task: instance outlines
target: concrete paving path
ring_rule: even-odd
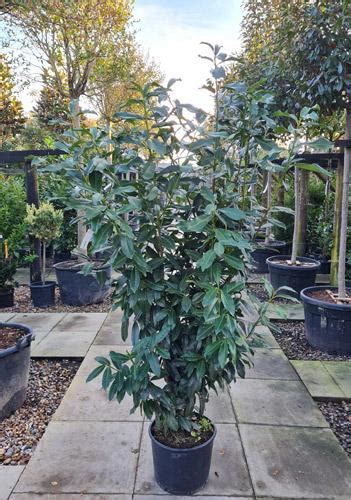
[[[291,362],[303,382],[311,395],[314,399],[322,401],[351,401],[351,361],[305,361],[295,360]]]
[[[207,414],[216,423],[218,434],[215,441],[211,471],[208,483],[196,497],[209,500],[242,499],[351,499],[351,464],[296,372],[267,329],[262,329],[267,341],[265,347],[257,350],[255,357],[255,367],[247,373],[247,378],[238,382],[218,396],[211,396]],[[122,352],[129,348],[122,341],[120,335],[120,314],[116,312],[104,319],[95,315],[90,319],[69,315],[59,318],[48,334],[41,339],[38,349],[54,330],[56,336],[77,334],[79,324],[81,331],[94,331],[95,335],[87,354],[61,404],[54,416],[27,467],[0,481],[0,485],[5,484],[2,500],[12,489],[11,500],[107,499],[122,500],[160,500],[172,497],[165,494],[155,483],[147,422],[137,413],[130,415],[131,401],[125,400],[120,404],[108,401],[97,380],[86,385],[86,376],[96,365],[95,356],[107,354],[111,350]],[[47,339],[48,349],[53,347],[53,341]]]

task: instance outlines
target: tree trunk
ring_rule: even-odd
[[[346,147],[344,153],[344,167],[343,171],[342,194],[341,217],[340,237],[339,256],[338,281],[338,294],[339,298],[346,298],[346,287],[345,280],[346,262],[347,240],[348,214],[349,177],[351,168],[351,148]],[[347,109],[346,119],[345,140],[351,140],[351,108]]]
[[[295,205],[294,228],[292,246],[291,263],[295,265],[297,260],[298,250],[299,234],[301,229],[300,226],[300,211],[301,207],[300,194],[300,179],[299,181],[300,173],[298,167],[295,167],[294,178],[294,183]]]
[[[46,277],[46,245],[44,241],[42,244],[42,278],[41,280],[43,285],[45,285]]]
[[[267,228],[266,226],[265,237],[265,243],[267,244],[271,241],[272,230],[271,226],[268,222],[269,213],[271,208],[272,202],[272,172],[268,170],[266,180],[267,178],[266,191],[266,218],[267,218],[266,222]]]
[[[29,205],[33,205],[38,208],[39,206],[39,196],[38,181],[37,168],[33,165],[32,165],[30,160],[25,162],[24,168],[25,174],[26,196],[27,202]],[[36,257],[30,265],[30,282],[41,281],[41,244],[39,240],[31,236],[28,238],[33,249]]]
[[[297,255],[302,256],[305,254],[306,250],[307,225],[308,221],[308,186],[309,172],[304,170],[299,171],[300,197],[300,220],[298,224],[299,228],[297,239]]]
[[[335,193],[334,215],[333,234],[333,246],[331,252],[331,272],[330,279],[331,285],[336,287],[338,284],[338,270],[339,258],[340,238],[341,218],[342,198],[342,194],[343,168],[343,164],[339,160],[338,165],[336,172]]]
[[[82,250],[81,245],[83,241],[86,234],[86,227],[82,220],[81,222],[80,219],[77,224],[77,248],[80,254],[81,253],[82,253],[86,255],[87,252],[83,249]],[[80,117],[79,113],[80,109],[79,103],[79,99],[74,99],[74,112],[72,118],[72,124],[73,128],[77,129],[80,128],[81,123],[80,122]],[[84,212],[80,211],[78,211],[78,216],[80,216],[84,215]]]

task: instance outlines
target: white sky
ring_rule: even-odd
[[[199,45],[202,41],[223,45],[223,49],[226,53],[230,53],[238,49],[240,44],[239,33],[242,14],[241,0],[135,0],[135,17],[138,21],[136,25],[137,31],[137,38],[144,52],[158,64],[167,81],[171,78],[181,78],[182,81],[177,83],[174,88],[174,94],[182,103],[190,103],[208,110],[212,107],[210,95],[204,90],[199,90],[209,75],[209,62],[199,58],[198,53],[206,54],[207,47]],[[39,84],[34,84],[20,95],[26,113],[30,111],[40,88]]]
[[[198,57],[198,53],[205,54],[208,48],[200,45],[201,41],[222,45],[225,52],[230,53],[238,49],[240,44],[239,36],[240,24],[242,15],[241,0],[136,0],[135,9],[135,16],[139,21],[138,39],[141,45],[159,65],[167,80],[171,78],[181,78],[182,82],[178,82],[174,88],[176,97],[182,102],[189,102],[194,105],[202,107],[208,110],[211,106],[211,99],[205,90],[199,90],[209,75],[209,61],[203,60]]]

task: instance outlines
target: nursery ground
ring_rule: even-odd
[[[111,350],[123,352],[126,348],[120,333],[120,312],[107,315],[103,313],[70,314],[48,313],[40,319],[38,314],[16,315],[0,315],[0,320],[7,319],[29,321],[37,332],[37,344],[32,353],[59,355],[65,350],[85,352],[85,358],[27,466],[0,467],[1,499],[21,500],[45,498],[61,499],[70,498],[100,499],[104,498],[146,500],[167,498],[154,481],[150,446],[147,430],[149,424],[138,414],[129,415],[130,401],[125,399],[120,405],[107,401],[105,394],[99,389],[99,380],[86,384],[86,377],[96,364],[95,355],[105,355]],[[351,490],[351,464],[323,416],[273,336],[265,330],[267,347],[258,349],[255,358],[255,368],[249,371],[245,380],[240,380],[228,390],[210,398],[208,415],[217,425],[218,433],[215,443],[209,482],[198,497],[214,499],[233,497],[240,498],[320,498],[347,499]]]
[[[47,425],[54,414],[80,365],[79,361],[62,359],[56,360],[37,360],[31,359],[29,382],[25,402],[15,413],[0,422],[0,465],[18,465],[27,464],[38,442],[44,433]]]

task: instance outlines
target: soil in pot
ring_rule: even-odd
[[[17,341],[19,340],[26,335],[26,332],[14,326],[4,326],[0,327],[0,350],[3,350],[16,345]]]
[[[0,416],[0,420],[4,419],[22,405],[25,399],[28,381],[30,358],[30,344],[34,337],[30,328],[23,325],[12,323],[0,323]]]
[[[267,257],[275,256],[286,251],[286,242],[282,241],[271,241],[265,244],[263,240],[256,242],[257,248],[250,253],[252,257],[254,262],[253,272],[261,274],[268,273],[268,267],[266,261]]]
[[[337,289],[326,286],[317,286],[304,289],[301,293],[301,298],[304,305],[306,333],[307,342],[322,351],[341,353],[351,353],[351,302],[344,302],[336,300],[337,294]],[[351,297],[351,289],[346,290],[350,299]]]
[[[154,467],[156,481],[163,490],[175,495],[191,495],[203,488],[207,481],[209,473],[211,462],[213,443],[216,434],[216,430],[214,426],[207,431],[203,432],[204,435],[195,437],[189,433],[183,432],[171,433],[167,436],[156,431],[153,423],[149,428],[149,433],[152,443],[152,447]]]
[[[72,260],[59,263],[54,265],[61,297],[63,303],[67,305],[80,306],[90,304],[96,304],[104,301],[108,295],[110,290],[111,269],[110,265],[100,261],[94,261],[94,274],[85,275],[80,273],[85,263],[79,263],[76,261]],[[96,276],[100,272],[104,279],[104,284],[100,284]]]
[[[272,285],[275,290],[283,286],[287,286],[294,290],[294,292],[285,291],[284,293],[293,297],[299,298],[301,290],[314,285],[317,273],[320,267],[320,262],[306,257],[298,257],[297,260],[296,265],[291,265],[290,256],[272,256],[267,259],[267,261],[269,272],[269,278]]]
[[[53,281],[46,281],[44,285],[42,282],[34,282],[30,284],[31,296],[34,307],[42,308],[47,307],[53,306],[55,303],[55,289],[56,283]]]
[[[12,287],[3,287],[5,288],[0,288],[0,308],[13,307],[14,303],[14,288]]]

